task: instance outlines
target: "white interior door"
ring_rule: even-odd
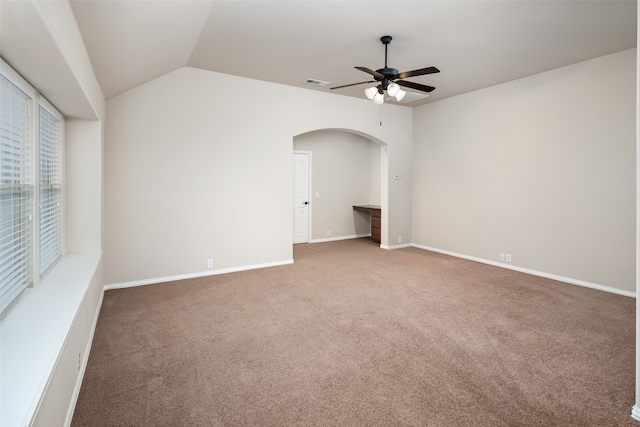
[[[293,243],[309,243],[310,209],[310,169],[311,157],[310,153],[294,152],[293,164],[294,178],[294,188],[293,211],[294,220],[293,239]]]

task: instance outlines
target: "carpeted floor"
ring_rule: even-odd
[[[335,242],[295,246],[293,265],[106,292],[72,426],[597,426],[640,426],[629,417],[634,401],[635,299],[554,281],[417,249],[383,250],[366,238]]]

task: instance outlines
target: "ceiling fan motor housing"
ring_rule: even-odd
[[[375,80],[382,82],[383,89],[386,90],[388,85],[392,83],[395,79],[396,80],[399,73],[397,69],[393,68],[383,68],[375,71],[383,76],[382,77],[378,76],[374,76]]]

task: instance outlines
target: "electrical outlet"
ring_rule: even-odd
[[[213,259],[208,259],[207,262],[207,268],[213,268]]]
[[[398,243],[402,243],[402,236],[398,236]]]
[[[327,230],[326,235],[328,237],[332,236],[331,235],[331,231]]]
[[[512,259],[512,258],[511,254],[506,254],[506,262],[511,263]]]
[[[499,259],[502,261],[505,261],[505,255],[504,253],[500,253]]]
[[[78,351],[77,356],[77,373],[81,372],[80,371],[82,362],[81,357],[81,351]]]

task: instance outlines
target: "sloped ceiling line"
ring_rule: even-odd
[[[229,1],[225,0],[209,1],[168,0],[130,1],[70,0],[103,92],[108,98],[184,66],[298,87],[329,92],[329,87],[307,85],[304,80],[310,78],[331,82],[332,87],[366,80],[367,75],[353,67],[360,66],[376,69],[383,65],[384,53],[380,40],[381,35],[393,35],[388,65],[403,71],[435,65],[442,73],[410,78],[414,82],[437,87],[429,97],[409,104],[415,106],[513,80],[635,47],[637,42],[636,31],[637,2],[632,0],[576,1],[400,1]],[[351,86],[330,93],[364,99],[363,86]],[[385,9],[402,12],[379,15]]]

